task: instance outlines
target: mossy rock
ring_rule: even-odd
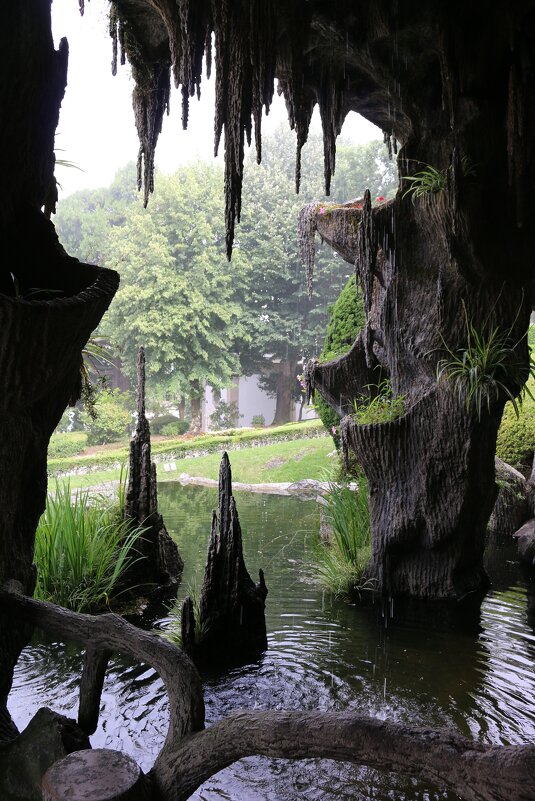
[[[530,515],[527,481],[521,473],[497,457],[495,461],[496,481],[498,488],[498,494],[494,508],[488,524],[489,532],[511,535],[527,520]]]
[[[507,404],[502,418],[502,422],[498,433],[496,453],[499,458],[508,463],[514,465],[531,466],[535,449],[535,402],[527,398],[520,410],[520,415],[517,417],[511,404]]]

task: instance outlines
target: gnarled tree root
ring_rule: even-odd
[[[243,712],[234,714],[204,731],[204,707],[199,677],[193,664],[180,650],[157,635],[137,629],[115,615],[96,617],[74,613],[48,603],[39,602],[16,593],[1,590],[0,603],[15,616],[68,639],[74,639],[95,649],[123,651],[156,668],[166,685],[170,701],[170,726],[164,746],[149,774],[156,798],[166,801],[185,801],[201,783],[223,768],[246,756],[257,755],[294,759],[329,758],[415,775],[451,789],[467,801],[532,801],[535,796],[535,745],[513,746],[489,746],[476,743],[452,731],[425,727],[412,727],[388,721],[375,720],[355,712]]]

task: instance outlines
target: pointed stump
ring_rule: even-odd
[[[158,512],[156,473],[156,466],[151,460],[150,428],[145,413],[145,359],[144,348],[140,346],[138,355],[137,376],[137,422],[135,434],[130,445],[129,478],[124,516],[147,528],[137,547],[143,559],[135,564],[129,578],[134,583],[146,584],[151,583],[159,585],[150,596],[161,596],[176,595],[176,590],[183,568],[183,563],[175,543],[166,530],[162,516]]]
[[[225,452],[221,462],[219,478],[219,518],[213,513],[212,528],[200,601],[198,636],[194,634],[195,626],[191,601],[188,597],[184,603],[182,619],[182,640],[184,648],[201,660],[228,659],[261,652],[267,647],[267,639],[265,617],[265,602],[267,591],[263,572],[259,570],[259,583],[255,585],[248,572],[243,558],[242,535],[236,505],[232,494],[231,469],[228,457]]]

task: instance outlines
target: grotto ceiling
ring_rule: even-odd
[[[114,49],[113,69],[126,60],[131,63],[136,86],[133,97],[135,120],[140,140],[139,181],[147,199],[153,188],[154,152],[169,103],[171,82],[181,89],[183,125],[187,125],[189,102],[201,92],[203,75],[215,69],[216,101],[214,127],[216,152],[224,133],[227,252],[231,253],[235,221],[239,222],[244,146],[252,140],[261,159],[261,115],[270,108],[274,91],[284,94],[290,125],[297,131],[296,187],[300,178],[300,151],[306,140],[312,112],[317,103],[323,125],[326,191],[335,167],[335,143],[348,110],[356,111],[383,130],[391,153],[404,144],[399,175],[410,174],[409,162],[431,163],[444,169],[468,153],[472,162],[495,163],[481,170],[480,193],[497,192],[494,174],[507,175],[508,213],[518,229],[526,223],[530,204],[525,199],[535,179],[530,132],[535,114],[534,70],[532,55],[535,50],[535,12],[533,2],[524,0],[499,7],[494,4],[431,1],[427,3],[391,0],[340,0],[334,4],[318,0],[111,0],[110,29]]]

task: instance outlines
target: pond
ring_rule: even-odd
[[[331,600],[307,580],[306,564],[319,526],[318,504],[290,497],[236,493],[244,539],[245,561],[253,579],[263,567],[269,591],[266,610],[269,648],[256,662],[218,674],[203,674],[208,725],[239,708],[351,710],[416,725],[449,726],[484,743],[516,744],[535,741],[535,634],[528,622],[528,604],[533,610],[535,589],[521,579],[510,543],[493,543],[486,562],[494,585],[483,603],[479,631],[464,632],[406,625],[394,621],[385,626],[379,605],[351,607]],[[459,797],[415,780],[324,760],[292,762],[249,757],[215,775],[191,797],[200,801],[231,799],[238,801],[332,801],[349,798],[353,801],[453,801]],[[101,721],[91,744],[125,750],[147,769],[151,765],[167,731],[166,697],[155,671],[116,657],[110,664],[103,695]],[[9,706],[16,723],[22,728],[42,704],[75,717],[81,657],[76,646],[36,639],[24,651],[18,664]],[[168,528],[176,538],[186,565],[180,596],[202,581],[211,511],[217,500],[215,490],[162,483],[159,487],[161,509]],[[155,625],[166,627],[166,619]]]

